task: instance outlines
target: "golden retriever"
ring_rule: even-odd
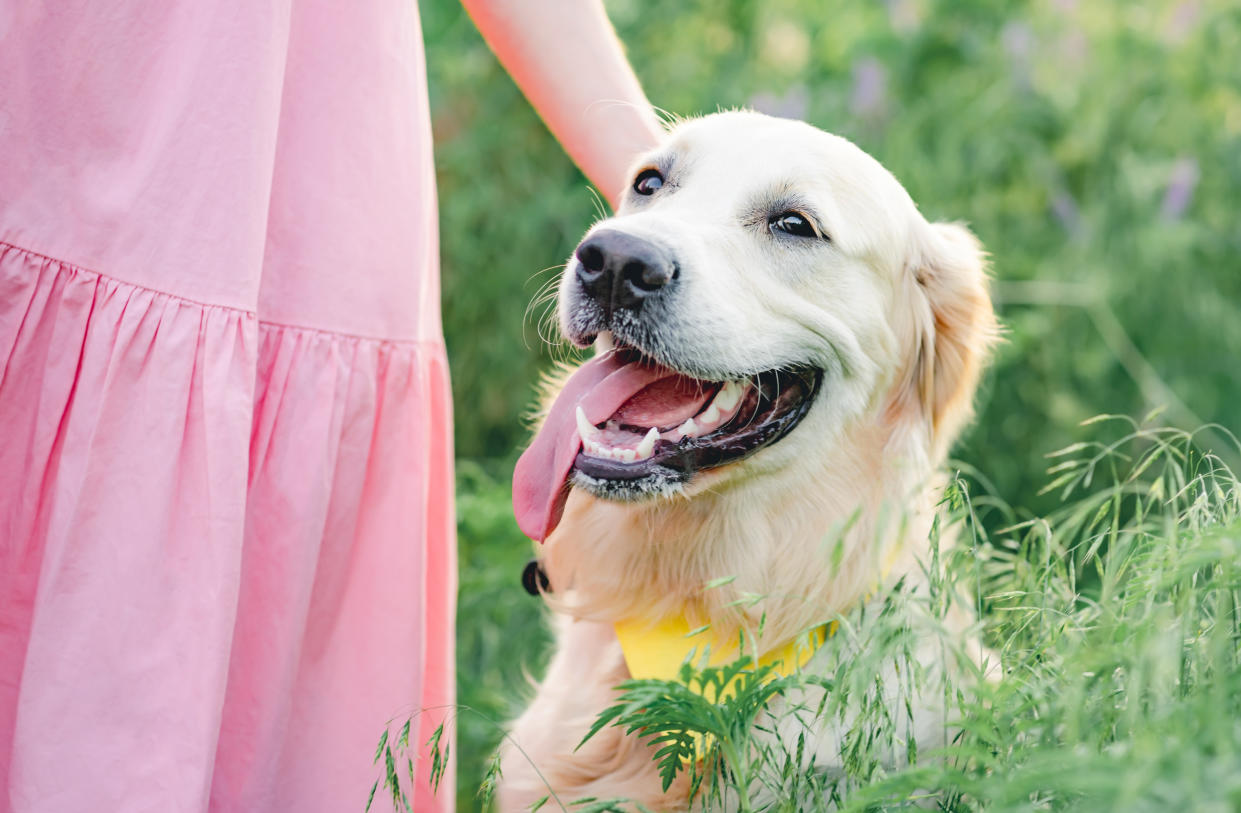
[[[523,810],[553,789],[561,799],[624,796],[659,811],[686,808],[684,781],[663,793],[650,748],[617,728],[606,728],[577,751],[578,742],[632,672],[617,632],[639,638],[671,619],[688,629],[709,623],[721,642],[740,628],[754,634],[763,618],[758,654],[777,650],[833,613],[847,611],[883,582],[923,578],[918,566],[936,500],[933,475],[965,421],[996,327],[980,245],[962,225],[927,222],[895,177],[851,142],[802,123],[748,112],[727,112],[679,123],[634,169],[632,185],[616,214],[592,227],[565,268],[558,294],[561,332],[578,347],[595,346],[595,357],[552,384],[540,429],[514,472],[514,505],[520,527],[536,541],[556,622],[556,651],[536,695],[502,748],[501,810]]]

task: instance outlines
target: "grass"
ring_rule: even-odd
[[[930,589],[921,593],[900,586],[846,616],[820,656],[826,667],[774,679],[745,662],[698,670],[687,664],[679,681],[631,680],[595,726],[618,725],[656,742],[664,776],[691,771],[696,810],[728,806],[741,811],[896,810],[916,807],[955,811],[1226,811],[1241,808],[1241,484],[1216,455],[1203,452],[1189,433],[1108,418],[1093,427],[1100,438],[1051,455],[1048,486],[1060,505],[1044,516],[1020,517],[976,480],[959,477],[945,493],[944,516],[961,540],[941,552],[939,526],[931,534]],[[958,602],[982,611],[979,630],[1000,670],[991,681],[968,675],[940,683],[921,671],[913,650],[931,640],[951,651],[956,645],[938,621]],[[918,701],[939,706],[958,723],[951,738],[917,743],[904,723]],[[495,772],[463,763],[463,809],[483,809]],[[841,744],[829,770],[809,765],[804,755],[825,726],[837,732]],[[548,799],[546,809],[592,811],[633,809],[621,800]],[[462,741],[483,731],[493,743],[501,729],[464,710],[457,718]],[[714,704],[688,687],[708,682],[724,685],[741,675],[735,692]],[[988,513],[1003,520],[1000,532],[988,533]],[[701,762],[683,758],[703,747]],[[390,786],[400,789],[400,778],[389,771]]]

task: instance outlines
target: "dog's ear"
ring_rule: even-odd
[[[986,255],[976,237],[961,224],[920,222],[911,242],[906,284],[914,286],[913,299],[915,355],[896,396],[901,413],[913,408],[928,425],[936,458],[942,457],[972,413],[973,399],[980,374],[999,332],[989,293]]]

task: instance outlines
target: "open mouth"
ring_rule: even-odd
[[[668,373],[633,396],[601,425],[591,424],[579,405],[574,418],[583,443],[573,468],[594,479],[630,481],[648,477],[658,466],[687,477],[697,471],[717,467],[742,458],[786,435],[805,416],[821,376],[809,367],[775,370],[724,382],[712,382],[690,378],[642,359],[633,363],[651,365],[655,371]]]
[[[695,379],[661,365],[632,348],[621,348],[588,361],[571,377],[552,406],[540,432],[518,462],[514,475],[514,505],[519,525],[531,538],[544,539],[558,523],[571,482],[605,498],[627,500],[664,493],[688,482],[694,474],[740,460],[786,436],[806,416],[822,381],[822,372],[812,366],[796,365],[720,380]]]

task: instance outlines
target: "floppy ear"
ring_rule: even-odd
[[[929,425],[935,459],[942,458],[972,413],[972,402],[983,367],[999,333],[988,289],[985,252],[973,234],[960,223],[922,223],[914,239],[909,264],[914,289],[915,356],[897,395],[897,403],[906,410],[913,407]]]

